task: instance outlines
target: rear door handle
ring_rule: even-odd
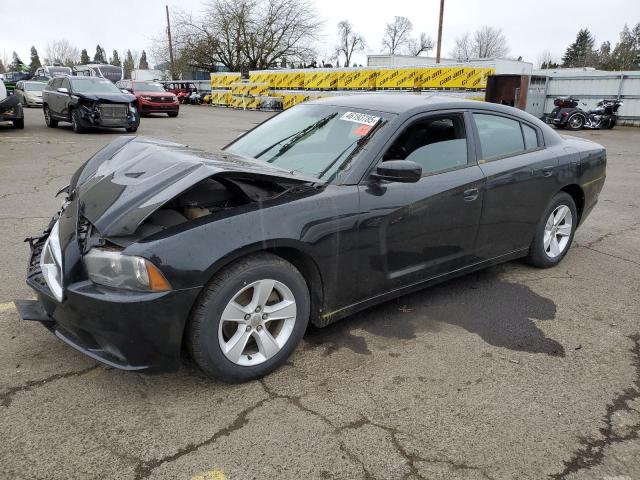
[[[542,168],[542,173],[544,177],[550,177],[553,173],[554,166],[547,166]]]
[[[467,201],[473,201],[477,199],[479,195],[479,190],[476,188],[473,188],[466,190],[463,192],[464,200]]]

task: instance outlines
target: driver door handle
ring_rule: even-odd
[[[472,189],[468,189],[463,192],[464,200],[467,201],[473,201],[477,199],[479,195],[479,190],[476,188],[470,188]]]

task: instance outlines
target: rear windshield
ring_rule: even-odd
[[[135,91],[146,92],[166,92],[162,85],[156,83],[138,82],[133,82],[133,88]]]
[[[115,83],[117,81],[121,80],[123,75],[123,71],[121,67],[105,65],[98,67],[103,77],[108,79]]]
[[[72,72],[71,68],[67,67],[47,67],[48,74],[52,76],[63,74],[69,74],[69,76]]]
[[[73,91],[75,92],[87,94],[122,93],[115,85],[115,84],[106,79],[100,78],[94,78],[89,77],[85,78],[72,78],[70,79]]]

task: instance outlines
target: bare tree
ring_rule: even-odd
[[[469,33],[465,33],[463,36],[455,38],[455,44],[454,49],[449,52],[449,55],[456,60],[462,62],[467,61],[474,56],[472,52],[473,48],[471,38]]]
[[[175,49],[178,57],[191,67],[213,70],[221,64],[233,71],[245,71],[251,69],[261,69],[276,65],[285,59],[289,62],[306,62],[315,55],[313,44],[318,38],[318,32],[323,23],[319,19],[311,0],[212,0],[205,3],[203,11],[198,17],[181,11],[173,15],[172,28]],[[154,49],[153,56],[157,59],[158,49]]]
[[[67,40],[63,38],[55,41],[49,42],[45,48],[45,56],[44,63],[47,64],[60,63],[69,66],[73,66],[79,61],[80,55],[78,48],[74,46]]]
[[[506,38],[500,28],[488,26],[483,26],[473,34],[473,44],[474,56],[477,58],[492,58],[503,57],[508,54],[509,50]]]
[[[408,49],[410,54],[414,56],[418,56],[423,52],[427,53],[434,48],[434,42],[432,38],[423,32],[418,39],[411,38],[408,43]]]
[[[484,26],[472,34],[466,33],[460,37],[456,37],[454,49],[450,51],[449,55],[459,61],[467,61],[472,58],[494,58],[503,57],[507,55],[509,51],[506,38],[500,28]]]
[[[549,50],[545,50],[538,56],[537,63],[538,67],[543,69],[548,68],[553,68],[558,65],[558,61],[552,54]]]
[[[351,23],[347,20],[343,20],[338,23],[339,42],[335,49],[335,58],[338,59],[343,55],[345,59],[345,66],[347,66],[351,63],[351,59],[354,52],[363,50],[365,46],[365,41],[363,37],[355,32]]]
[[[383,47],[387,50],[388,54],[393,55],[401,53],[403,49],[408,47],[411,39],[410,35],[413,29],[413,24],[407,17],[401,16],[395,16],[393,22],[386,24],[385,31],[382,42]]]

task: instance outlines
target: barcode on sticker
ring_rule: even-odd
[[[380,118],[380,117],[370,115],[361,113],[353,112],[346,112],[339,118],[342,120],[363,124],[371,126],[375,125]]]

